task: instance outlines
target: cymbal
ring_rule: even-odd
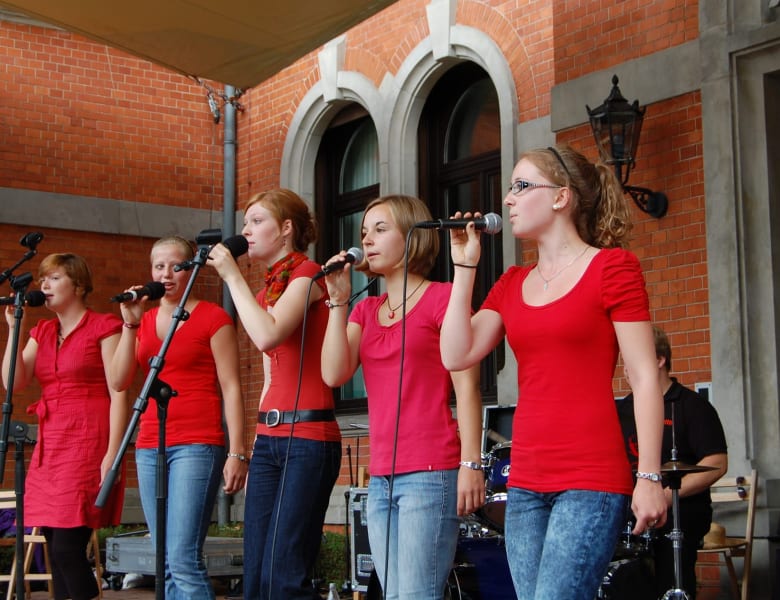
[[[715,467],[700,465],[692,465],[679,461],[668,461],[661,466],[661,475],[672,475],[678,473],[682,475],[690,473],[694,473],[712,471],[718,469]]]

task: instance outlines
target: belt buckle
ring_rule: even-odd
[[[272,428],[278,426],[281,422],[281,414],[279,409],[270,409],[266,414],[265,423],[267,427]]]

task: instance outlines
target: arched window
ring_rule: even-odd
[[[317,214],[321,215],[318,257],[323,261],[342,249],[354,247],[361,248],[361,226],[363,210],[368,203],[379,195],[379,160],[376,128],[364,109],[355,103],[341,110],[332,121],[322,140],[315,165],[316,183],[315,191]],[[352,380],[337,390],[339,412],[364,410],[366,405],[366,393],[361,371],[359,369]],[[367,276],[351,270],[353,291],[364,289],[369,284]],[[372,284],[362,294],[377,293],[377,284]]]
[[[497,93],[486,72],[473,63],[463,63],[449,70],[434,86],[423,110],[418,133],[419,153],[419,183],[420,197],[428,204],[435,218],[445,218],[457,211],[495,212],[501,215],[501,205],[504,193],[500,177],[500,123]],[[483,255],[477,275],[477,283],[474,296],[474,309],[478,308],[489,289],[503,271],[500,236],[484,235],[483,240]],[[495,403],[497,399],[497,373],[504,365],[503,345],[483,361],[481,373],[481,390],[485,403]],[[452,269],[446,237],[432,277],[442,281],[452,280]]]

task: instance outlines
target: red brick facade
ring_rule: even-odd
[[[0,187],[219,212],[222,207],[222,125],[213,123],[206,101],[206,90],[198,82],[72,34],[48,28],[0,21]],[[456,26],[477,29],[496,44],[510,68],[517,93],[519,125],[550,116],[552,86],[698,39],[698,3],[672,0],[590,0],[579,2],[467,0],[457,3]],[[666,192],[670,201],[669,213],[660,221],[637,211],[632,249],[640,256],[647,281],[654,321],[668,330],[674,350],[674,374],[685,384],[711,380],[701,98],[697,90],[648,105],[633,183]],[[280,184],[284,145],[300,102],[321,77],[315,52],[247,92],[240,100],[244,110],[238,113],[238,208],[254,193]],[[70,251],[85,255],[94,271],[93,305],[97,310],[117,311],[106,299],[130,283],[147,281],[151,239],[59,228],[56,215],[43,215],[34,229],[45,233],[39,256],[21,269],[34,271],[41,257],[56,251]],[[358,72],[378,88],[387,74],[396,75],[409,56],[430,34],[426,14],[427,0],[402,0],[346,33],[345,71]],[[241,369],[247,407],[247,440],[249,444],[262,381],[261,358],[241,331]],[[0,216],[0,268],[10,266],[22,253],[17,240],[32,227],[9,224]],[[558,131],[557,138],[596,158],[595,146],[587,123]],[[205,270],[195,291],[199,296],[219,302],[222,290],[217,279]],[[344,439],[352,452],[353,464],[367,465],[369,443],[365,437]],[[14,418],[24,418],[23,409],[37,397],[35,388],[14,395]],[[609,78],[604,78],[602,98],[581,98],[582,123],[585,119],[585,103],[597,104],[609,93]],[[252,287],[257,289],[261,274],[258,265],[245,267]],[[626,392],[626,384],[618,372],[616,395]],[[13,460],[6,460],[6,482],[13,477]],[[349,484],[346,455],[340,484]],[[27,321],[38,319],[45,311],[32,309]],[[4,346],[8,328],[1,327],[0,340]],[[631,89],[623,94],[633,101]]]

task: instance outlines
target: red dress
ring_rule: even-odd
[[[34,373],[41,386],[41,398],[26,410],[37,415],[39,423],[38,440],[33,452],[26,479],[24,506],[25,525],[65,528],[84,526],[94,528],[119,524],[124,496],[124,478],[116,484],[104,508],[99,510],[94,504],[100,488],[100,465],[108,447],[110,400],[102,359],[100,341],[121,331],[121,321],[116,315],[96,313],[88,309],[81,321],[58,349],[57,342],[58,320],[54,319],[40,321],[29,334],[38,344]]]

